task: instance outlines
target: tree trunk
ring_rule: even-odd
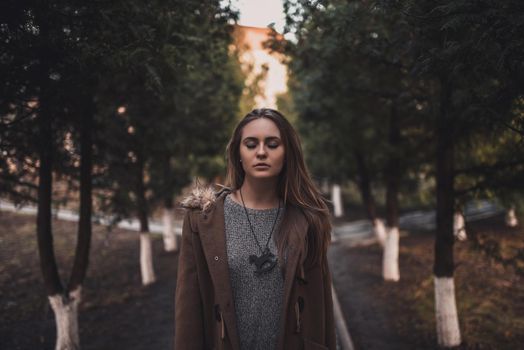
[[[436,154],[437,196],[435,253],[434,269],[435,281],[435,299],[437,335],[439,345],[445,347],[451,347],[460,345],[461,339],[456,306],[453,275],[454,269],[453,246],[454,242],[453,227],[454,205],[454,136],[453,119],[450,112],[451,96],[450,88],[448,82],[442,82],[441,90],[440,112],[437,119],[437,150]]]
[[[57,341],[55,346],[55,350],[75,350],[80,349],[79,333],[78,328],[78,307],[81,300],[81,285],[76,288],[67,294],[69,295],[58,294],[52,295],[48,297],[51,306],[55,315],[57,331]]]
[[[383,220],[376,218],[372,223],[373,228],[373,232],[379,243],[383,248],[385,247],[386,243],[387,232],[386,227]]]
[[[399,265],[398,261],[399,251],[399,232],[398,227],[387,227],[386,230],[387,235],[385,244],[383,252],[383,279],[386,281],[391,281],[395,282],[399,280],[400,276],[399,271]]]
[[[40,264],[46,290],[50,304],[54,312],[57,332],[55,350],[75,350],[80,348],[78,332],[77,306],[80,299],[80,287],[71,293],[67,293],[64,297],[64,289],[59,276],[53,247],[51,203],[52,197],[52,172],[54,135],[52,127],[53,121],[48,108],[46,95],[42,94],[40,98],[40,111],[38,121],[40,131],[39,140],[39,157],[40,163],[39,174],[37,214],[37,235]]]
[[[366,213],[373,227],[374,234],[375,234],[379,243],[384,247],[386,238],[386,231],[383,222],[376,216],[376,207],[373,195],[371,189],[371,181],[366,163],[361,151],[357,149],[354,151],[354,155],[357,167],[358,179],[357,183],[360,191],[362,201],[366,211]]]
[[[150,234],[147,232],[140,232],[140,262],[142,282],[143,285],[148,285],[154,283],[156,279],[153,266],[152,253],[152,247]]]
[[[149,233],[147,200],[145,195],[144,172],[144,162],[143,155],[139,152],[137,152],[137,186],[136,190],[137,200],[137,207],[140,225],[140,262],[142,282],[143,285],[148,285],[155,282],[156,279],[153,266],[151,238]]]
[[[435,274],[434,278],[435,292],[435,306],[436,314],[437,336],[439,345],[445,347],[454,347],[460,345],[461,341],[461,336],[458,321],[458,316],[455,297],[454,277],[437,277]]]
[[[80,128],[81,134],[80,214],[77,245],[71,274],[68,285],[64,288],[59,275],[54,252],[52,226],[52,180],[53,156],[56,138],[53,128],[54,122],[52,107],[55,105],[51,97],[52,88],[49,76],[50,70],[43,60],[39,69],[40,74],[39,81],[40,92],[38,98],[38,115],[37,124],[39,131],[38,141],[39,165],[37,217],[37,236],[40,264],[47,295],[55,316],[57,334],[55,350],[73,350],[80,349],[78,326],[78,306],[81,300],[81,287],[87,270],[91,232],[91,216],[92,206],[91,202],[92,134],[92,122],[94,114],[92,96],[89,96],[88,105],[83,114]],[[39,57],[46,57],[55,49],[51,43],[50,23],[45,19],[50,9],[48,3],[42,2],[40,7],[35,8],[34,17],[40,32],[41,46],[38,53]],[[61,30],[60,26],[55,28]]]
[[[465,220],[463,215],[461,211],[457,210],[454,214],[453,221],[453,233],[455,238],[460,241],[465,241],[467,238],[466,230],[465,225]]]
[[[89,262],[89,257],[92,229],[91,219],[92,215],[92,139],[94,111],[94,104],[92,100],[92,96],[88,96],[86,100],[86,110],[82,117],[80,131],[81,154],[80,177],[80,211],[78,229],[78,236],[74,262],[68,287],[71,290],[79,290],[85,278]]]
[[[162,164],[163,168],[163,179],[164,189],[163,194],[164,198],[163,221],[163,234],[164,250],[167,252],[174,252],[178,250],[177,242],[174,227],[174,205],[173,200],[174,194],[173,173],[171,163],[171,157],[169,154],[165,154]]]
[[[400,277],[399,272],[398,256],[399,250],[399,210],[398,197],[400,177],[399,157],[400,133],[398,122],[398,118],[395,101],[393,101],[391,109],[389,127],[389,137],[390,155],[388,160],[388,164],[386,168],[386,232],[387,234],[383,254],[383,278],[387,281],[398,281]]]
[[[52,173],[53,151],[53,143],[54,137],[52,129],[52,119],[46,109],[46,101],[41,99],[40,102],[40,111],[38,120],[40,133],[39,148],[39,175],[38,192],[37,215],[37,238],[41,269],[46,289],[48,295],[55,295],[63,292],[63,287],[58,272],[53,247],[51,203],[52,198]]]
[[[69,292],[65,294],[57,294],[49,296],[49,301],[54,312],[56,320],[57,330],[57,337],[56,350],[63,350],[80,349],[78,322],[78,309],[81,299],[82,284],[85,278],[89,262],[89,256],[92,228],[91,224],[92,206],[92,133],[94,112],[91,97],[88,97],[86,109],[82,117],[80,128],[81,157],[80,176],[80,211],[78,227],[78,236],[74,262],[68,287]]]
[[[515,210],[512,206],[509,210],[508,208],[505,218],[505,222],[508,227],[514,227],[518,226],[518,220],[515,213]]]
[[[163,218],[163,234],[164,248],[166,252],[173,252],[178,250],[177,241],[174,229],[174,210],[173,203],[172,199],[166,199],[164,203]]]
[[[333,184],[332,187],[332,200],[334,207],[334,215],[335,217],[339,217],[343,216],[343,208],[341,194],[341,189],[339,184]]]

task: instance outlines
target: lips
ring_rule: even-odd
[[[266,168],[271,167],[268,164],[264,163],[258,163],[253,167],[258,168]]]

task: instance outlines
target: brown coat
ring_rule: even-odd
[[[226,251],[224,212],[224,197],[230,191],[226,187],[217,193],[210,188],[196,191],[182,203],[188,209],[184,219],[181,248],[178,264],[175,305],[175,350],[240,349]],[[334,350],[336,346],[331,287],[331,277],[326,260],[324,269],[318,265],[304,270],[304,259],[299,248],[305,241],[308,224],[303,214],[297,208],[289,208],[285,215],[291,215],[296,224],[291,226],[297,228],[296,232],[289,232],[292,238],[285,268],[284,299],[280,328],[277,350],[293,350],[297,349],[314,350],[328,349]]]

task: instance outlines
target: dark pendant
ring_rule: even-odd
[[[277,264],[277,260],[274,254],[272,254],[267,248],[261,256],[252,255],[248,258],[251,264],[255,264],[256,268],[255,273],[256,275],[260,275],[268,272],[272,270]]]

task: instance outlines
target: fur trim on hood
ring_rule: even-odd
[[[213,185],[204,186],[198,185],[194,187],[190,194],[183,199],[180,204],[183,208],[190,209],[199,209],[203,211],[206,211],[224,191],[231,191],[230,188],[219,184],[215,184],[220,187],[221,187],[217,192]]]

